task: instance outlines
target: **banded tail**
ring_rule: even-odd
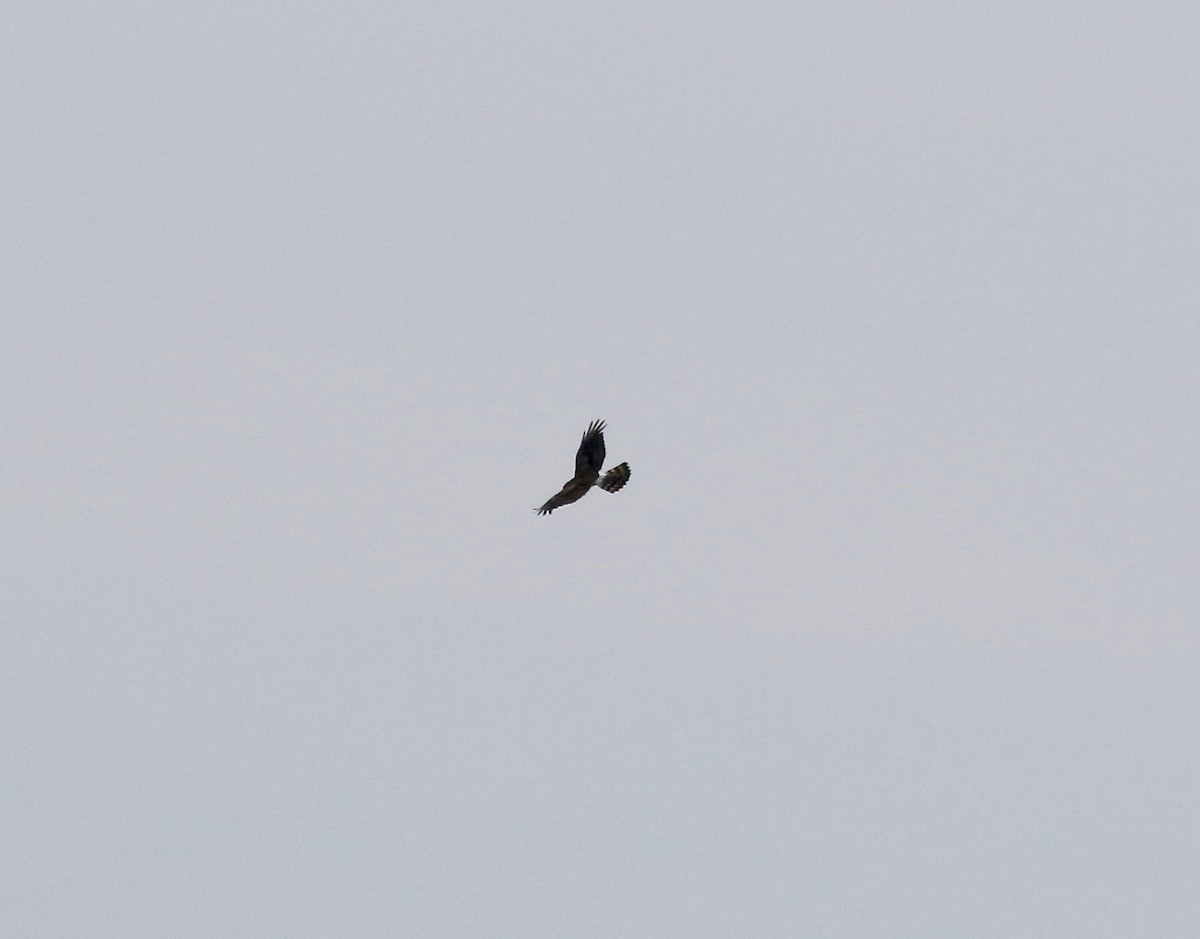
[[[597,484],[603,490],[609,492],[617,492],[629,481],[631,474],[629,464],[624,462],[607,471]]]

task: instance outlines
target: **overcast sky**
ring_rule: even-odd
[[[1200,525],[1196,519],[1200,446],[1200,15],[1194,2],[602,2],[139,3],[10,3],[0,40],[0,934],[25,939],[375,939],[768,939],[877,937],[1191,939],[1200,925]],[[532,512],[568,479],[582,430],[606,418],[609,461],[631,463],[631,483],[538,518]]]

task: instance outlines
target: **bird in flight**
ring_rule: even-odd
[[[630,469],[627,463],[617,465],[601,476],[601,471],[606,452],[603,432],[605,427],[605,421],[593,421],[584,433],[576,456],[574,477],[566,482],[561,490],[535,511],[540,515],[549,514],[555,509],[579,500],[595,485],[608,492],[616,492],[626,484],[630,477]]]

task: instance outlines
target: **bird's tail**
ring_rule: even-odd
[[[608,492],[617,492],[629,481],[631,473],[628,463],[622,463],[606,472],[599,482],[599,487]]]

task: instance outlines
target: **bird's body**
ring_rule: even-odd
[[[583,435],[576,457],[575,475],[565,483],[561,490],[537,510],[539,515],[551,513],[554,509],[578,501],[595,485],[609,492],[615,492],[624,486],[630,477],[630,470],[627,463],[620,464],[601,476],[601,471],[606,453],[603,431],[605,427],[605,421],[593,421]]]

